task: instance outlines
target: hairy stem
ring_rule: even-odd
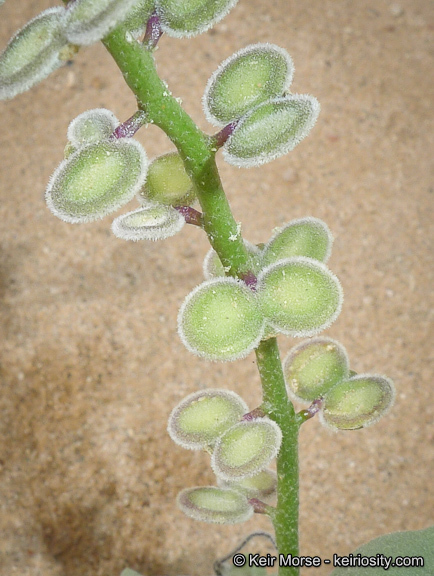
[[[261,342],[256,352],[257,363],[263,388],[263,402],[262,407],[265,413],[278,424],[282,432],[282,443],[277,460],[278,492],[277,506],[270,515],[275,531],[276,543],[279,554],[299,556],[298,529],[299,503],[298,437],[299,423],[292,404],[288,398],[285,385],[279,351],[276,338],[271,338]],[[280,566],[278,576],[298,576],[299,568]]]

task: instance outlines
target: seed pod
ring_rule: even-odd
[[[154,0],[136,0],[135,4],[129,12],[123,21],[123,25],[127,28],[134,38],[138,38],[145,32],[147,23],[153,12],[155,3]]]
[[[291,349],[283,364],[283,371],[288,391],[294,399],[305,402],[310,402],[321,397],[336,384],[349,376],[349,363],[346,351],[342,345],[336,341],[329,338],[317,338],[303,342]]]
[[[178,0],[156,0],[156,4],[157,12],[161,20],[161,24],[162,30],[170,36],[181,38],[194,36],[206,31],[226,16],[239,0],[183,0],[182,2]]]
[[[175,407],[170,415],[168,425],[168,432],[173,441],[186,449],[198,450],[213,446],[217,438],[229,428],[239,421],[242,416],[249,411],[245,401],[232,391],[208,389],[191,394]]]
[[[259,344],[263,333],[264,321],[254,294],[245,284],[233,278],[221,278],[207,281],[195,288],[187,297],[181,307],[178,318],[178,331],[181,339],[186,347],[193,353],[210,360],[230,361],[245,357]]]
[[[65,63],[61,53],[68,43],[64,33],[64,23],[65,7],[54,7],[46,10],[30,21],[14,35],[3,52],[0,56],[0,99],[9,99],[27,90],[44,79],[52,72]]]
[[[209,80],[204,93],[203,100],[204,111],[209,122],[219,126],[223,126],[239,118],[255,106],[271,98],[281,96],[290,86],[294,70],[292,59],[285,50],[275,45],[266,43],[257,43],[249,46],[235,53],[223,62]]]
[[[267,266],[283,259],[298,256],[303,256],[326,262],[330,256],[333,238],[328,227],[322,220],[311,217],[307,217],[293,220],[277,231],[268,242],[263,250],[262,259],[263,266]]]
[[[331,429],[352,430],[370,426],[375,423],[389,410],[393,403],[395,395],[393,382],[384,376],[365,374],[361,374],[341,381],[325,394],[323,405],[320,415],[321,422]]]
[[[56,216],[67,222],[75,223],[88,222],[99,219],[116,210],[131,200],[141,187],[146,179],[147,159],[144,149],[136,140],[124,138],[111,141],[107,140],[88,145],[76,151],[60,164],[50,179],[46,192],[47,205]]]
[[[291,95],[269,100],[260,104],[245,114],[240,120],[223,148],[223,156],[228,163],[239,167],[249,167],[258,166],[271,161],[291,151],[301,140],[305,138],[315,124],[320,108],[318,101],[314,97],[307,95]]]
[[[243,479],[237,482],[230,482],[218,479],[219,486],[233,489],[243,494],[248,498],[255,498],[264,499],[271,496],[276,492],[277,484],[277,475],[273,470],[265,469],[254,476]]]
[[[215,445],[211,460],[211,467],[218,478],[232,482],[237,482],[246,478],[254,476],[267,467],[270,462],[279,452],[282,436],[279,426],[272,420],[262,418],[254,420],[242,421],[236,424],[219,437]]]
[[[71,144],[75,149],[80,148],[86,145],[106,139],[110,136],[119,123],[115,115],[109,110],[102,108],[85,111],[70,122],[67,132],[67,137]]]
[[[297,337],[312,336],[331,325],[339,314],[342,306],[343,296],[342,289],[338,279],[324,264],[310,258],[300,257],[292,257],[278,262],[263,269],[258,277],[257,294],[264,315],[270,325],[278,331],[288,335]]]
[[[203,271],[205,279],[210,279],[220,277],[225,277],[226,273],[225,269],[216,252],[211,248],[207,253],[203,262]],[[251,257],[252,271],[255,272],[259,271],[261,260],[261,252],[258,247],[248,241],[244,240],[244,243]]]
[[[195,201],[196,197],[193,183],[186,171],[181,156],[176,152],[172,152],[158,157],[153,160],[149,167],[147,179],[144,187],[140,193],[139,200],[147,202],[152,201],[174,206],[185,205],[190,205]]]
[[[181,214],[171,206],[166,206],[161,204],[153,203],[117,217],[112,224],[112,231],[114,235],[121,239],[134,241],[145,240],[151,240],[155,241],[165,239],[173,236],[180,231],[185,224],[185,220]]]
[[[68,6],[65,18],[65,25],[67,38],[72,43],[78,45],[89,45],[100,40],[127,17],[129,12],[137,2],[137,0],[76,0]]]
[[[178,505],[182,512],[191,518],[205,522],[220,524],[233,524],[243,522],[249,519],[253,514],[253,508],[249,503],[246,497],[234,490],[219,488],[212,486],[201,487],[185,489],[179,493],[177,500]]]

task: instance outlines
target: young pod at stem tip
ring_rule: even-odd
[[[125,138],[111,141],[107,140],[88,145],[79,149],[60,164],[51,177],[46,192],[46,202],[53,214],[66,222],[77,223],[90,222],[101,218],[113,212],[131,200],[142,186],[146,178],[148,162],[146,154],[143,148],[137,141]]]
[[[202,100],[205,114],[208,121],[216,126],[224,126],[241,117],[250,109],[264,101],[280,96],[290,87],[294,70],[292,59],[285,50],[275,45],[267,43],[259,43],[250,45],[235,53],[223,62],[208,81]]]
[[[277,262],[283,259],[298,256],[302,256],[312,258],[325,263],[328,259],[330,255],[333,241],[333,237],[328,227],[322,220],[312,217],[306,217],[291,221],[283,227],[277,230],[266,244],[262,254],[262,264],[264,267]]]
[[[201,487],[185,489],[179,493],[177,500],[178,505],[182,512],[191,518],[205,522],[220,524],[232,524],[244,522],[250,518],[254,512],[253,508],[249,503],[246,497],[235,490],[220,488],[212,486]]]
[[[121,239],[133,241],[146,240],[150,240],[155,241],[165,239],[173,236],[181,230],[185,224],[185,220],[181,214],[171,206],[155,203],[150,203],[140,208],[120,216],[115,219],[112,224],[112,231],[115,236]]]
[[[294,399],[303,402],[311,402],[321,397],[336,384],[349,375],[349,361],[345,348],[338,342],[329,338],[315,338],[304,342],[290,350],[283,364],[283,370],[288,392]]]
[[[245,357],[259,344],[264,330],[264,320],[254,293],[242,282],[233,278],[219,278],[204,282],[193,290],[186,298],[181,307],[178,317],[178,331],[181,339],[187,349],[196,354],[209,360],[224,361],[230,361]]]
[[[230,482],[236,482],[256,475],[262,470],[267,467],[270,462],[279,452],[282,436],[279,426],[273,421],[267,418],[260,418],[253,420],[239,422],[225,432],[216,442],[211,460],[211,466],[217,477]]]
[[[72,120],[68,127],[67,134],[67,138],[71,144],[75,149],[80,148],[86,145],[108,139],[120,122],[110,110],[103,108],[97,109],[87,110]]]
[[[167,35],[180,38],[191,37],[204,32],[213,26],[227,15],[231,9],[235,6],[238,0],[156,0],[156,6],[157,12],[161,20],[161,25],[162,29]]]
[[[243,479],[237,482],[229,482],[218,478],[218,486],[230,488],[238,491],[243,494],[248,498],[258,498],[262,500],[275,494],[277,487],[277,473],[269,469],[264,469],[254,476]]]
[[[260,104],[247,112],[240,120],[223,147],[223,157],[230,164],[240,167],[253,167],[267,163],[289,152],[306,137],[316,122],[321,107],[315,97],[307,95],[294,95],[269,100]]]
[[[293,257],[278,262],[263,269],[258,277],[257,294],[264,315],[271,327],[284,334],[297,337],[313,336],[331,325],[338,316],[342,307],[343,297],[342,289],[338,279],[324,264],[311,258],[299,257]]]
[[[208,389],[191,394],[182,400],[171,412],[168,423],[168,432],[173,441],[184,448],[196,450],[212,447],[219,436],[239,421],[244,414],[248,412],[248,407],[244,400],[232,391]]]
[[[99,41],[127,17],[129,12],[137,2],[137,0],[76,0],[66,9],[65,22],[66,36],[71,43],[78,45],[89,45]]]
[[[45,78],[64,63],[62,51],[68,44],[64,31],[64,23],[65,7],[53,7],[44,11],[30,21],[14,35],[3,52],[0,56],[0,99],[9,99],[27,90]]]

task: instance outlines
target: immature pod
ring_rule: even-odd
[[[269,100],[260,104],[248,112],[240,119],[233,132],[223,147],[223,156],[228,163],[239,167],[249,167],[258,166],[271,161],[291,151],[300,141],[306,137],[316,122],[320,109],[320,105],[314,97],[307,95],[292,95]]]
[[[64,33],[64,25],[65,7],[53,7],[44,11],[30,21],[14,35],[3,52],[0,56],[0,99],[8,99],[27,90],[37,83],[44,79],[52,72],[63,64],[62,50],[69,44]]]
[[[102,108],[97,109],[87,110],[72,120],[68,127],[67,133],[67,137],[72,147],[76,149],[92,143],[107,139],[115,129],[120,122],[110,110]]]
[[[384,376],[364,374],[359,375],[344,379],[328,391],[325,395],[320,417],[323,424],[332,429],[353,430],[370,426],[379,420],[391,407],[394,401],[395,393],[393,382]]]
[[[312,336],[331,325],[339,314],[342,306],[343,296],[342,288],[336,276],[322,263],[310,258],[300,257],[296,257],[283,260],[264,268],[258,277],[257,292],[263,314],[272,328],[284,334],[297,337]]]
[[[244,400],[232,391],[208,389],[190,394],[176,406],[169,416],[168,432],[173,441],[186,449],[198,450],[213,446],[218,437],[239,421],[244,414],[248,412],[248,408]]]
[[[78,45],[89,45],[100,40],[110,32],[115,27],[126,18],[129,12],[137,2],[137,0],[76,0],[68,6],[65,18],[65,27],[68,40],[72,43]]]
[[[311,402],[321,397],[336,384],[349,376],[349,360],[345,349],[340,343],[329,338],[315,338],[304,342],[290,350],[283,364],[283,371],[288,391],[294,399],[305,402]]]
[[[330,255],[332,246],[333,238],[328,227],[322,220],[312,217],[306,217],[291,221],[283,227],[277,230],[270,240],[266,244],[262,254],[262,264],[265,266],[275,263],[280,260],[296,256],[302,256],[312,258],[323,262],[327,261]]]
[[[257,43],[249,46],[235,53],[223,62],[207,83],[203,98],[203,103],[205,114],[209,122],[219,126],[223,126],[241,117],[251,108],[271,98],[281,96],[290,86],[294,70],[292,59],[285,50],[275,45],[267,43]]]
[[[185,489],[179,493],[177,500],[178,505],[182,512],[191,518],[205,522],[220,524],[233,524],[243,522],[249,519],[255,512],[245,496],[234,490],[220,488],[212,486],[205,487],[201,487]]]
[[[258,498],[262,500],[271,496],[276,492],[277,486],[277,473],[269,469],[264,469],[257,474],[251,477],[245,478],[237,482],[230,482],[218,479],[218,484],[223,487],[227,487],[240,492],[248,498]]]
[[[107,140],[88,145],[79,149],[62,162],[52,175],[46,191],[46,197],[47,205],[54,214],[66,222],[77,223],[88,222],[102,218],[108,214],[115,211],[134,197],[145,181],[148,162],[144,149],[138,142],[132,139],[125,138],[116,140]]]
[[[180,337],[186,347],[192,352],[209,360],[231,361],[247,356],[260,342],[264,328],[264,320],[260,310],[254,293],[243,283],[233,278],[220,278],[206,281],[194,289],[187,297],[181,307],[178,318],[178,329]]]
[[[165,239],[173,236],[180,231],[185,224],[185,220],[181,214],[172,207],[156,203],[152,203],[118,217],[112,222],[112,231],[114,235],[121,239],[134,241],[145,240],[150,240],[155,241]]]
[[[147,179],[145,185],[140,193],[139,200],[152,201],[174,206],[185,205],[191,205],[196,199],[193,182],[186,172],[181,156],[176,152],[172,152],[158,157],[153,160],[149,167]]]
[[[267,467],[270,462],[279,452],[282,436],[280,428],[274,421],[263,418],[239,422],[225,432],[216,442],[211,460],[211,466],[217,477],[230,482],[237,482],[256,475],[262,470]]]
[[[225,17],[236,4],[238,0],[156,0],[156,8],[161,21],[162,30],[170,36],[181,38],[182,37],[190,37],[204,32]]]
[[[217,253],[211,248],[207,253],[203,262],[203,271],[205,279],[210,279],[220,277],[225,277],[226,273],[225,268],[221,262]],[[244,244],[251,257],[252,272],[256,272],[259,271],[261,263],[261,250],[255,245],[244,239]]]

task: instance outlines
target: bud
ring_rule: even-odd
[[[147,205],[118,217],[112,222],[112,231],[115,236],[121,239],[134,241],[145,240],[151,240],[155,241],[165,239],[173,236],[180,231],[185,224],[185,220],[181,214],[172,207],[154,203]]]
[[[254,293],[243,283],[233,278],[221,278],[207,281],[195,288],[187,297],[181,307],[178,318],[178,329],[180,337],[187,349],[196,354],[209,360],[231,361],[247,356],[260,342],[264,328],[264,321]]]
[[[237,482],[229,482],[218,479],[219,486],[223,487],[227,487],[240,492],[248,498],[258,498],[262,500],[271,496],[276,492],[277,486],[277,475],[273,470],[265,469],[251,477],[245,478]]]
[[[294,257],[283,260],[264,268],[258,277],[257,292],[263,314],[271,326],[278,331],[291,336],[300,337],[314,335],[331,325],[339,314],[342,306],[343,296],[342,289],[338,279],[324,264],[310,258],[300,257]]]
[[[60,53],[68,43],[64,34],[64,23],[65,7],[54,7],[46,10],[30,21],[20,30],[15,34],[0,57],[0,99],[8,99],[27,90],[45,78],[64,63]]]
[[[325,394],[322,409],[320,413],[321,422],[331,429],[352,430],[370,426],[379,420],[391,407],[394,401],[395,393],[393,382],[384,376],[365,374],[361,374],[344,380],[338,383]]]
[[[288,391],[294,399],[305,402],[311,402],[321,397],[336,384],[349,376],[349,363],[346,351],[343,346],[336,341],[329,338],[317,338],[303,342],[291,349],[283,364],[283,371]]]
[[[67,137],[70,143],[75,149],[80,148],[88,144],[95,143],[109,138],[112,133],[119,123],[115,115],[109,110],[101,108],[85,111],[74,119],[69,125],[67,132]]]
[[[333,238],[327,225],[319,219],[310,217],[293,220],[277,231],[275,233],[265,246],[262,257],[263,267],[277,262],[280,260],[296,256],[303,256],[326,262],[330,256]]]
[[[158,157],[151,162],[148,172],[147,180],[143,189],[140,193],[139,200],[152,201],[174,206],[185,205],[191,205],[196,199],[193,183],[186,171],[181,156],[176,152],[172,152]]]
[[[89,45],[98,41],[105,37],[109,32],[126,18],[129,12],[137,2],[137,0],[76,0],[69,5],[66,11],[65,22],[66,34],[69,41],[74,44],[79,45]]]
[[[279,452],[282,436],[280,428],[274,421],[263,418],[239,422],[225,432],[216,442],[211,460],[211,467],[218,478],[232,482],[236,482],[256,475],[262,470],[267,467],[270,462]]]
[[[50,179],[46,192],[47,205],[56,216],[67,222],[76,223],[89,222],[99,219],[116,210],[131,200],[145,182],[147,167],[147,158],[143,147],[135,140],[125,138],[111,141],[107,140],[88,145],[76,151],[60,164]]]
[[[188,396],[179,404],[175,408],[170,415],[168,425],[168,432],[173,441],[185,448],[194,450],[203,449],[214,445],[217,438],[240,420],[243,415],[249,411],[245,401],[232,391],[210,389],[194,393]]]
[[[205,279],[210,279],[218,277],[225,277],[226,271],[216,252],[211,248],[207,253],[203,262],[203,271]],[[251,257],[252,272],[256,273],[260,269],[261,259],[261,252],[258,247],[248,241],[244,240],[244,244]]]
[[[301,140],[305,138],[315,124],[320,108],[318,101],[314,97],[307,95],[291,95],[266,101],[247,112],[240,120],[223,148],[223,156],[228,163],[239,167],[249,167],[258,166],[271,161],[291,151]]]
[[[266,43],[259,43],[248,46],[237,52],[224,61],[209,80],[203,98],[203,104],[206,117],[210,123],[223,126],[243,116],[248,110],[261,103],[272,98],[280,96],[288,89],[291,83],[294,69],[293,63],[288,53],[280,47]]]
[[[220,524],[233,524],[243,522],[249,519],[253,514],[253,508],[249,503],[246,497],[234,490],[219,488],[212,486],[201,487],[185,489],[179,493],[177,500],[178,505],[182,512],[191,518],[204,522]]]

